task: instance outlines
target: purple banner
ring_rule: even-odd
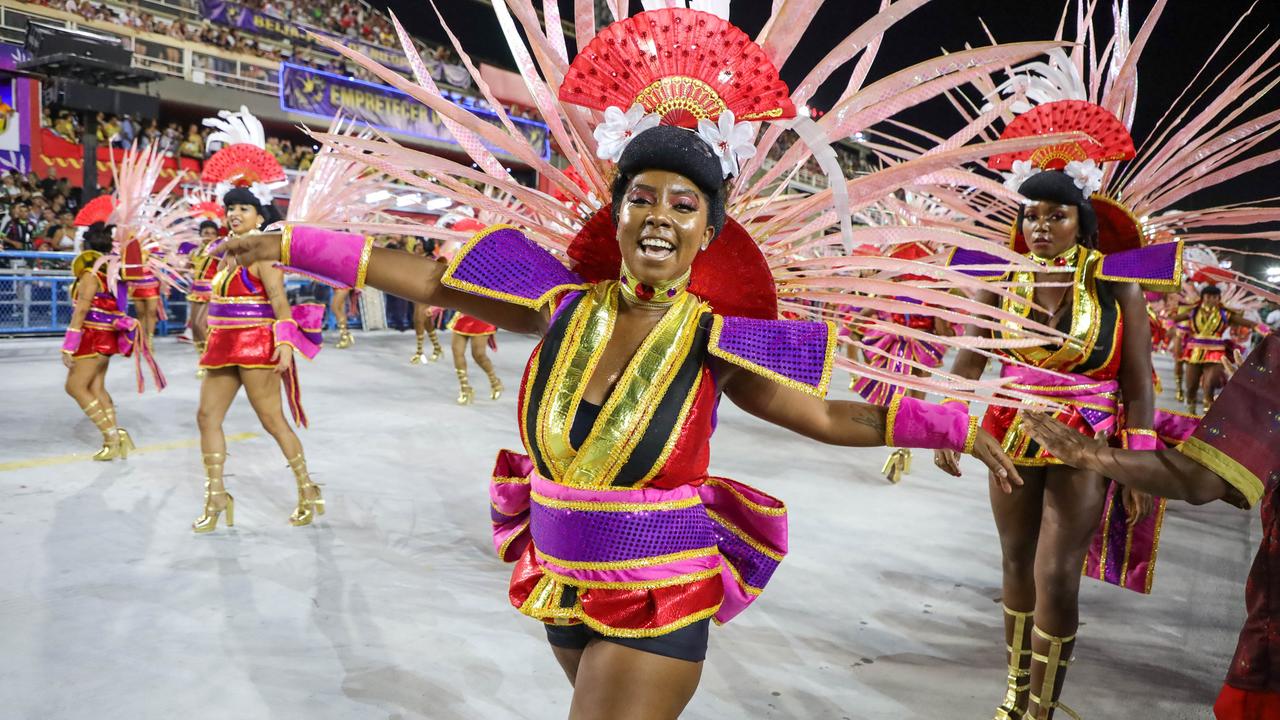
[[[281,66],[279,88],[281,108],[288,112],[330,119],[340,110],[378,129],[400,133],[433,141],[456,144],[438,114],[408,95],[388,86],[353,79],[284,62]],[[525,138],[538,150],[543,158],[549,157],[549,135],[547,126],[540,122],[513,117],[512,121]],[[478,107],[468,107],[468,111],[487,122],[501,126],[494,112]],[[509,157],[505,152],[489,147],[501,157]]]

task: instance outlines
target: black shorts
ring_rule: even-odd
[[[550,644],[556,647],[578,650],[584,649],[591,640],[597,639],[657,655],[696,663],[704,661],[707,652],[710,619],[703,619],[685,627],[660,636],[648,638],[627,638],[606,636],[583,624],[571,625],[545,625],[547,637]]]

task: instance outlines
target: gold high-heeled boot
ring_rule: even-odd
[[[1032,691],[1030,695],[1031,708],[1025,716],[1026,720],[1051,720],[1054,716],[1055,710],[1060,710],[1074,720],[1083,720],[1078,714],[1058,701],[1067,669],[1070,663],[1076,636],[1058,637],[1047,634],[1038,627],[1033,627],[1032,664],[1042,664],[1044,672],[1038,692]],[[1044,652],[1036,652],[1037,645],[1042,648]]]
[[[294,472],[298,493],[298,505],[290,517],[290,522],[294,527],[303,526],[311,524],[314,518],[325,513],[325,502],[317,485],[310,480],[304,455],[300,454],[288,461],[288,466]]]
[[[439,341],[437,332],[434,328],[428,327],[426,330],[427,335],[432,345],[432,353],[428,359],[428,362],[435,362],[441,358],[443,350]]]
[[[456,373],[459,381],[460,389],[460,393],[457,399],[457,403],[461,405],[468,405],[473,401],[474,395],[474,390],[469,383],[468,377],[468,373],[466,369],[456,369]]]
[[[202,459],[206,474],[204,504],[202,515],[191,525],[195,533],[206,533],[215,531],[220,514],[226,512],[225,526],[234,527],[234,497],[227,493],[222,481],[225,453],[204,453]],[[226,501],[221,508],[214,506],[214,497],[225,496]],[[213,490],[215,484],[220,490]]]
[[[354,343],[354,339],[347,326],[345,323],[339,326],[340,335],[338,341],[335,346],[336,349],[345,349],[351,347]]]
[[[504,389],[502,382],[495,371],[491,369],[486,371],[487,376],[491,387],[491,400],[498,400],[501,396]]]
[[[99,430],[103,438],[103,447],[92,456],[95,461],[110,461],[122,456],[121,438],[110,415],[106,409],[102,407],[99,401],[96,399],[81,409]]]
[[[903,475],[910,471],[912,457],[910,449],[904,448],[897,448],[890,455],[882,468],[882,472],[891,484],[895,484],[899,483]]]
[[[1031,636],[1033,613],[1015,611],[1004,605],[1005,621],[1005,631],[1008,665],[1007,691],[1004,699],[996,711],[993,720],[1023,720],[1029,707]]]
[[[422,364],[426,361],[423,353],[425,341],[425,337],[422,333],[416,336],[416,349],[415,353],[410,360],[410,364]]]

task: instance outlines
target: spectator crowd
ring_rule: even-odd
[[[4,250],[41,251],[70,251],[75,247],[76,231],[74,216],[80,205],[80,189],[71,186],[67,180],[57,178],[51,167],[46,177],[40,178],[34,173],[23,173],[9,169],[0,173],[0,243]]]

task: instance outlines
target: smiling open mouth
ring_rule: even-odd
[[[657,261],[665,260],[674,255],[675,251],[675,245],[668,241],[656,238],[645,238],[640,240],[639,245],[640,253],[643,257]]]

